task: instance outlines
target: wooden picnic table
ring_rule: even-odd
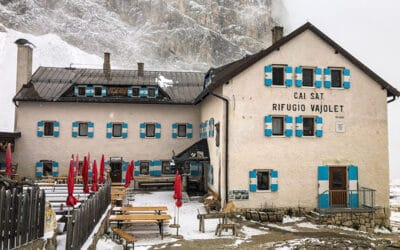
[[[124,207],[115,207],[113,208],[113,212],[120,212],[124,213],[131,212],[142,212],[153,211],[157,214],[161,214],[162,211],[168,211],[168,208],[165,206],[126,206]]]
[[[111,215],[109,218],[110,221],[117,221],[117,225],[119,229],[122,225],[121,222],[128,224],[131,222],[133,223],[139,221],[156,221],[159,227],[159,231],[161,236],[161,239],[163,239],[163,224],[165,220],[171,220],[172,218],[170,215],[166,214],[124,214],[120,215]]]

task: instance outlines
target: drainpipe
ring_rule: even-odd
[[[210,92],[211,95],[216,97],[224,101],[225,105],[225,110],[226,114],[225,119],[225,143],[226,147],[225,152],[225,201],[226,202],[225,206],[228,202],[228,173],[229,159],[228,161],[229,138],[229,100],[226,98],[214,93]]]
[[[396,100],[396,96],[392,96],[392,99],[388,100],[387,103],[390,103]]]

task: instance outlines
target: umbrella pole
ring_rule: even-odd
[[[178,225],[177,228],[177,235],[178,237],[179,229],[179,206],[178,208],[178,212],[177,225]]]

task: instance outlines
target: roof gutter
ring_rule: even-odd
[[[229,141],[229,100],[226,98],[214,93],[210,92],[210,95],[214,96],[224,101],[225,105],[226,116],[225,117],[225,146],[226,144],[225,153],[225,206],[228,202],[228,181],[229,159],[228,157]]]
[[[387,103],[390,103],[396,100],[396,96],[394,95],[393,94],[392,99],[388,100]]]

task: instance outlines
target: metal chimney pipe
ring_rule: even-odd
[[[110,78],[111,69],[110,58],[110,54],[109,52],[105,52],[104,54],[103,71],[106,77],[106,78]]]

